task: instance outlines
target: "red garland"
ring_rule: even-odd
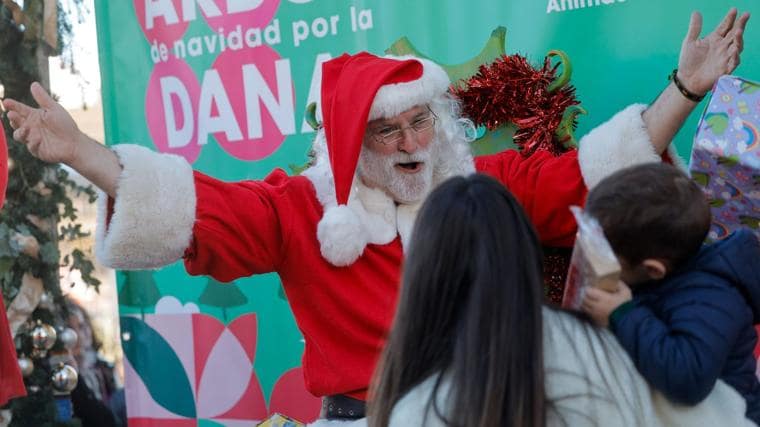
[[[552,67],[548,57],[544,59],[543,67],[539,70],[532,67],[522,55],[505,55],[488,65],[481,65],[477,74],[468,79],[463,88],[454,88],[453,92],[462,101],[464,114],[471,118],[476,125],[485,125],[490,131],[506,123],[514,123],[518,129],[513,139],[525,157],[537,150],[547,150],[556,155],[569,150],[554,135],[563,117],[564,111],[570,106],[579,104],[575,97],[575,87],[568,85],[564,86],[550,93],[547,89],[554,80],[557,66]]]

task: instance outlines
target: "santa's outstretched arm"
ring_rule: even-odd
[[[736,9],[732,8],[717,27],[709,34],[703,38],[699,38],[702,28],[702,16],[697,12],[692,13],[688,31],[683,41],[676,72],[671,78],[671,82],[650,107],[643,112],[642,117],[653,146],[659,154],[664,152],[688,116],[698,104],[701,99],[713,86],[720,76],[731,73],[740,64],[740,55],[743,49],[743,34],[750,16],[748,12],[739,16]]]
[[[252,274],[274,271],[281,258],[282,236],[279,213],[272,202],[272,194],[279,194],[287,184],[284,173],[272,175],[270,181],[233,183],[224,183],[193,171],[189,163],[179,156],[152,152],[144,147],[126,144],[109,149],[88,137],[80,131],[69,114],[36,82],[30,89],[40,108],[34,108],[10,99],[3,101],[14,129],[14,138],[27,145],[32,154],[44,161],[63,163],[73,168],[105,193],[99,200],[98,226],[96,233],[96,255],[103,264],[114,268],[129,269],[157,268],[184,258],[191,274],[208,274],[224,282]]]
[[[679,166],[683,166],[681,160],[670,145],[672,140],[688,116],[699,103],[699,99],[709,91],[720,76],[733,71],[738,64],[743,45],[743,33],[750,15],[746,13],[738,17],[737,9],[731,9],[716,29],[706,37],[699,39],[701,28],[701,14],[694,12],[681,50],[677,73],[674,79],[651,105],[638,104],[630,106],[617,114],[608,121],[592,130],[579,141],[578,161],[586,186],[591,188],[608,175],[620,169],[638,164],[663,160],[671,161]]]
[[[43,161],[51,163],[62,163],[71,167],[111,197],[115,197],[117,181],[122,169],[117,157],[112,151],[90,138],[79,130],[71,115],[46,92],[38,82],[31,85],[31,94],[40,107],[35,108],[9,98],[3,101],[3,105],[8,111],[8,116],[11,126],[15,129],[13,136],[15,140],[26,144],[31,154]]]

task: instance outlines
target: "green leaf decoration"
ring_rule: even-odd
[[[722,199],[713,199],[709,201],[710,206],[715,208],[719,208],[725,205],[726,201]]]
[[[560,75],[551,83],[547,89],[550,93],[568,84],[572,75],[572,65],[567,54],[560,50],[552,50],[547,53],[548,58],[558,57],[562,66]]]
[[[505,47],[506,37],[506,27],[499,26],[493,31],[480,53],[464,63],[452,65],[439,64],[446,72],[453,83],[458,85],[463,80],[468,78],[477,72],[480,65],[489,64],[506,53]],[[431,59],[416,49],[407,37],[402,37],[392,44],[386,51],[386,53],[396,55],[413,55],[420,58]]]
[[[293,175],[299,175],[302,173],[311,166],[311,162],[308,162],[301,165],[293,164],[288,164],[288,167]]]
[[[507,149],[518,149],[513,140],[514,135],[517,130],[516,126],[513,124],[509,124],[487,132],[480,138],[471,143],[472,152],[474,156],[478,156],[498,153]]]
[[[478,72],[479,66],[489,64],[500,57],[506,54],[506,28],[501,26],[494,29],[481,51],[471,59],[460,64],[453,65],[439,64],[446,72],[454,85],[461,85],[467,79]],[[471,146],[474,155],[478,156],[496,153],[508,149],[518,149],[512,140],[517,128],[510,124],[492,131],[487,131],[484,135],[473,142]],[[431,59],[416,49],[408,38],[402,37],[395,42],[387,49],[385,53],[396,55],[412,55],[422,58]]]
[[[78,269],[84,282],[98,290],[101,281],[92,275],[95,273],[95,266],[80,249],[74,249],[71,253],[71,270]]]
[[[728,114],[724,113],[708,113],[705,117],[705,121],[714,134],[719,136],[724,134],[728,127],[729,121]]]
[[[563,118],[555,133],[559,141],[563,143],[565,147],[577,147],[578,143],[574,135],[575,128],[577,123],[577,116],[587,114],[586,110],[579,106],[575,105],[567,108],[564,113]]]
[[[305,120],[313,130],[317,130],[321,127],[321,123],[316,119],[317,104],[314,102],[312,102],[307,105],[305,113]]]
[[[506,27],[498,26],[492,33],[479,53],[467,61],[454,65],[442,64],[436,61],[445,71],[454,86],[462,86],[466,80],[477,73],[481,65],[487,65],[506,54]],[[510,149],[518,149],[513,140],[517,128],[512,124],[507,124],[497,129],[486,131],[484,135],[472,143],[473,154],[477,156],[491,154]],[[563,114],[563,119],[556,133],[558,140],[562,142],[567,146],[578,146],[573,134],[578,114],[586,114],[584,109],[578,107],[574,109],[570,108]],[[558,50],[552,50],[546,55],[551,58],[559,58],[561,71],[549,88],[550,92],[556,90],[568,84],[572,74],[572,67],[568,55]],[[396,55],[408,55],[433,60],[418,50],[407,37],[402,37],[395,42],[387,49],[386,53]]]
[[[10,238],[11,234],[6,224],[0,224],[0,257],[16,257],[21,249],[15,243],[15,241]]]
[[[0,257],[0,274],[3,274],[10,271],[14,263],[15,262],[13,258],[6,257],[2,257],[1,259]]]
[[[196,418],[196,411],[192,389],[184,369],[176,353],[158,332],[139,319],[128,316],[121,316],[120,321],[122,335],[129,333],[129,340],[122,340],[123,351],[129,362],[144,383],[151,396],[157,403],[171,412],[184,417]]]
[[[58,264],[60,255],[58,248],[56,244],[52,242],[47,242],[40,247],[40,258],[44,263],[49,264]]]

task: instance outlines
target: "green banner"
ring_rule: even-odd
[[[307,104],[318,101],[321,63],[344,52],[368,51],[380,54],[403,36],[419,52],[442,64],[462,64],[479,53],[495,28],[506,27],[506,52],[524,54],[537,65],[551,49],[566,51],[573,65],[572,83],[587,114],[579,118],[578,137],[632,102],[650,103],[667,84],[667,76],[677,66],[678,54],[693,9],[704,13],[704,35],[713,29],[731,5],[760,17],[758,0],[545,0],[513,1],[391,0],[138,0],[96,2],[107,144],[134,142],[158,151],[182,155],[200,171],[225,180],[257,179],[278,167],[294,173],[305,163],[314,132],[304,119]],[[161,425],[162,420],[209,420],[187,425],[236,425],[289,409],[286,402],[303,402],[301,416],[313,416],[316,403],[303,394],[299,368],[303,342],[275,274],[245,278],[223,285],[207,277],[189,277],[180,262],[157,271],[119,273],[120,308],[127,360],[128,414],[134,425]],[[757,80],[760,76],[760,44],[752,42],[760,35],[750,19],[742,64],[735,74]],[[676,146],[681,156],[688,159],[698,116],[696,112],[677,136]],[[217,386],[230,390],[220,396],[210,393]]]

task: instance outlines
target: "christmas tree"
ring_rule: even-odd
[[[12,333],[15,337],[17,355],[28,397],[14,399],[3,409],[5,421],[11,415],[10,426],[74,426],[80,423],[72,417],[68,393],[77,385],[77,371],[67,364],[69,350],[76,342],[76,334],[64,324],[68,315],[63,309],[59,272],[61,266],[80,271],[84,283],[97,287],[99,283],[91,274],[95,268],[81,249],[61,255],[58,245],[59,241],[84,237],[70,195],[85,193],[93,203],[95,195],[94,190],[77,185],[61,167],[44,163],[32,157],[24,146],[14,141],[7,117],[2,117],[9,150],[8,168],[9,174],[6,203],[0,214],[0,282]],[[67,52],[65,47],[71,36],[71,13],[85,13],[80,0],[61,1],[45,0],[17,2],[10,0],[0,2],[0,82],[4,90],[4,95],[31,105],[36,105],[29,92],[30,83],[38,81],[49,90],[47,57]],[[0,351],[14,351],[3,347]]]
[[[245,305],[248,301],[244,294],[240,290],[235,282],[223,283],[209,277],[205,288],[198,301],[201,304],[222,308],[223,321],[227,323],[227,308]]]
[[[121,272],[124,276],[123,284],[120,292],[118,298],[121,305],[135,307],[139,307],[141,311],[141,319],[144,319],[145,309],[154,306],[161,299],[161,294],[154,279],[152,271],[142,270],[140,271],[127,271]]]

